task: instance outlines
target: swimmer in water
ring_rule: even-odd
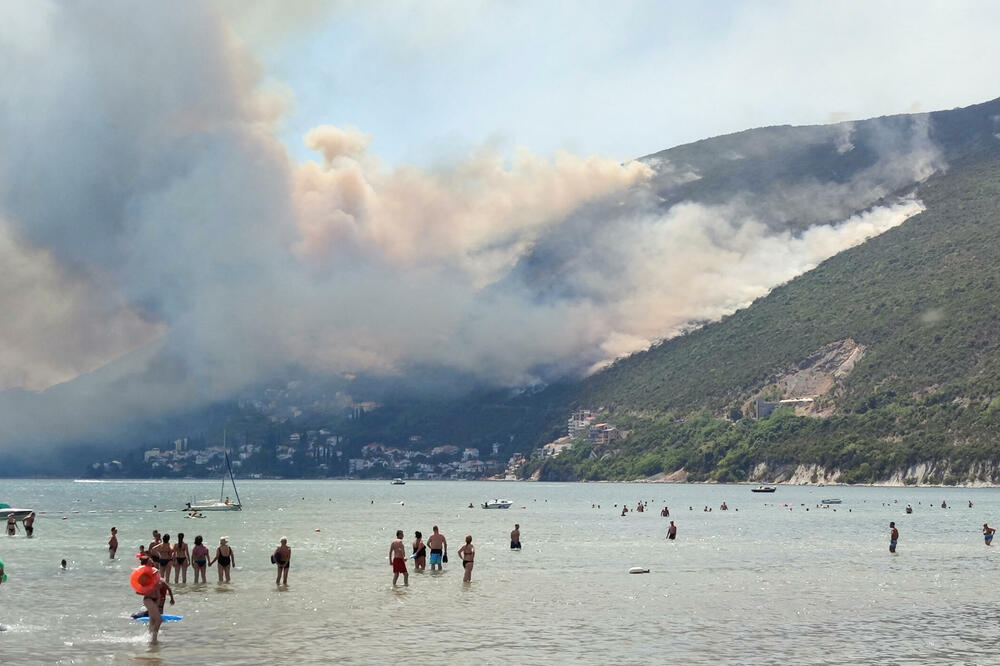
[[[457,551],[462,561],[465,573],[463,578],[463,582],[471,582],[471,576],[474,564],[475,550],[472,544],[472,536],[468,534],[465,538],[465,544]]]
[[[12,513],[7,516],[7,536],[15,536],[17,532],[17,526],[16,519],[15,515]]]
[[[674,521],[670,521],[670,525],[669,525],[666,538],[670,540],[675,540],[676,538],[677,529]]]
[[[118,550],[117,528],[112,526],[111,531],[111,535],[108,541],[109,555],[109,559],[115,559],[117,548]]]
[[[987,523],[984,523],[983,528],[984,541],[987,546],[991,545],[992,540],[995,532],[995,528],[989,527]]]
[[[515,524],[515,528],[511,531],[510,536],[510,550],[521,550],[519,524]]]
[[[32,510],[25,519],[24,517],[23,524],[26,532],[26,536],[30,538],[33,536],[33,525],[35,518],[35,514]]]
[[[894,522],[890,522],[890,543],[889,550],[891,553],[895,553],[899,536],[899,533],[896,527]]]

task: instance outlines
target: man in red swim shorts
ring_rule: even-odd
[[[389,557],[392,564],[393,572],[393,586],[397,584],[399,574],[403,574],[404,578],[404,585],[408,587],[408,573],[406,565],[405,547],[403,541],[404,532],[398,529],[396,533],[396,538],[390,545]]]

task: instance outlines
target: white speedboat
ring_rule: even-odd
[[[759,486],[755,488],[751,488],[751,492],[758,493],[772,493],[776,491],[776,487],[770,486]]]
[[[401,478],[395,478],[391,483],[391,485],[405,485],[405,481]]]
[[[9,515],[13,514],[17,520],[22,520],[30,514],[33,510],[10,507],[8,504],[0,504],[0,520],[5,522]]]
[[[505,499],[494,499],[494,500],[485,502],[481,505],[485,509],[508,509],[513,505],[512,501]]]

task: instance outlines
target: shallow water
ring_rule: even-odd
[[[987,489],[841,488],[782,487],[773,495],[751,494],[748,486],[435,482],[246,481],[239,484],[245,512],[208,514],[205,520],[185,519],[182,512],[158,510],[218,493],[212,482],[14,481],[0,483],[0,501],[41,511],[34,538],[0,536],[0,553],[10,578],[0,589],[0,662],[18,664],[137,663],[254,663],[282,659],[290,663],[464,660],[468,663],[752,663],[756,664],[931,663],[996,663],[994,636],[1000,609],[985,599],[992,589],[1000,547],[984,547],[981,524],[1000,520],[1000,491]],[[174,584],[177,603],[166,611],[186,618],[163,626],[158,646],[149,646],[144,627],[128,618],[141,604],[127,583],[138,543],[148,543],[153,528],[172,534],[182,530],[190,544],[201,533],[212,549],[225,534],[237,554],[232,584],[219,586],[212,570],[206,584]],[[409,587],[392,588],[387,553],[396,529],[429,533],[436,523],[449,540],[451,562],[442,573],[411,573]],[[276,586],[269,555],[282,535],[294,550],[288,588]],[[463,584],[457,551],[466,533],[473,535],[477,554],[472,584]],[[119,560],[108,561],[106,543],[112,524],[119,528]],[[658,515],[665,503],[679,527],[676,543],[664,540],[668,520]],[[515,501],[511,510],[482,510],[478,503],[499,496]],[[523,551],[510,552],[507,537],[515,521],[521,524]],[[899,552],[893,557],[887,550],[889,520],[900,528]],[[639,499],[649,500],[649,511],[619,516],[623,501],[633,508]],[[820,497],[842,497],[843,505],[817,510]],[[649,575],[627,575],[631,566],[649,567]]]

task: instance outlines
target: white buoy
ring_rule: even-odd
[[[648,568],[638,567],[631,567],[628,572],[630,574],[639,574],[650,573],[650,570]]]

